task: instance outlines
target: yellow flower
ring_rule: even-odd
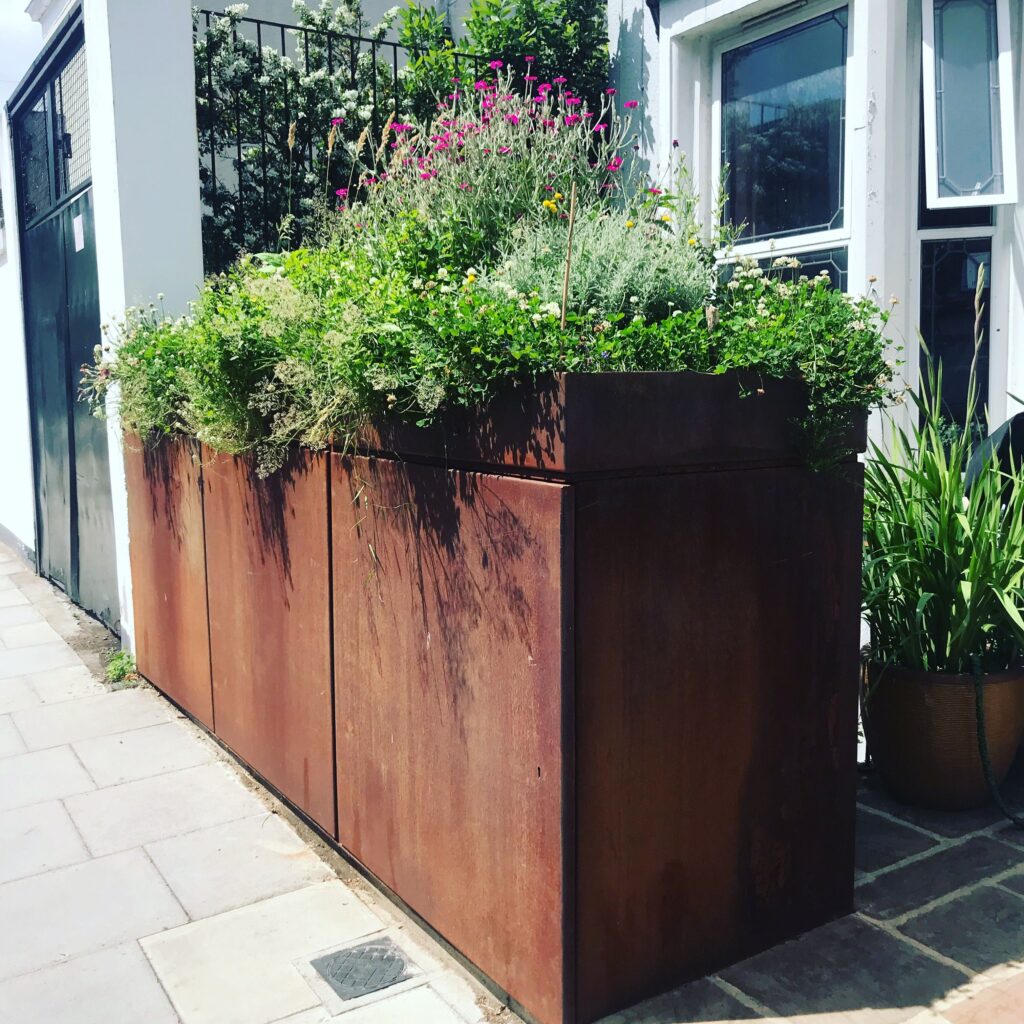
[[[688,241],[688,245],[692,246],[696,246],[697,242],[697,238],[691,237]]]
[[[558,206],[553,200],[546,199],[542,202],[542,206],[548,210],[553,213],[557,212]]]
[[[661,220],[666,223],[671,221],[671,215],[667,213],[662,215]]]
[[[628,220],[627,219],[626,224],[627,229],[631,229],[635,227],[635,222],[632,220]]]
[[[477,275],[471,271],[466,274],[466,279],[467,283],[472,284],[477,279]]]
[[[558,201],[562,200],[564,198],[563,194],[557,192],[554,194],[554,198],[557,202]]]

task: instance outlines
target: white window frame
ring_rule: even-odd
[[[993,427],[1001,423],[1009,414],[1007,369],[1008,361],[1008,268],[1010,253],[1004,238],[1005,231],[1004,218],[1000,210],[993,210],[993,224],[955,227],[920,227],[916,194],[911,208],[912,224],[912,261],[909,269],[907,303],[915,330],[921,327],[922,304],[921,300],[923,243],[931,241],[935,242],[983,239],[990,243],[991,261],[989,267],[988,329],[985,341],[988,347],[988,392],[987,411]],[[915,345],[907,347],[907,356],[913,353],[910,381],[919,383],[919,348]],[[924,156],[916,145],[910,167],[915,182],[919,180],[920,163]],[[914,137],[920,138],[920,114],[915,104],[911,126]],[[965,343],[972,343],[974,339],[965,339]]]
[[[726,32],[713,38],[711,49],[711,134],[710,143],[711,173],[710,182],[716,186],[722,179],[722,58],[724,53],[813,20],[823,15],[845,8],[848,16],[845,67],[843,171],[843,225],[839,228],[790,234],[777,239],[762,239],[752,242],[739,242],[730,249],[730,257],[748,256],[758,258],[787,255],[797,256],[821,250],[844,247],[848,250],[848,268],[851,236],[853,189],[853,169],[851,159],[855,144],[853,120],[850,116],[851,76],[855,66],[853,39],[854,0],[819,0],[788,12],[784,12],[773,18],[762,20],[755,26]]]
[[[939,196],[937,139],[936,72],[933,0],[922,0],[922,52],[926,202],[929,209],[958,208],[1017,204],[1017,185],[1016,143],[1014,125],[1014,88],[1009,0],[996,0],[997,57],[1000,109],[1000,132],[1003,166],[1002,170],[1004,186],[1002,193],[964,196]]]

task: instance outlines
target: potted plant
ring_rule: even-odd
[[[978,445],[976,367],[981,335],[978,330],[969,382],[965,422],[951,425],[943,410],[941,370],[927,358],[925,378],[913,399],[919,421],[908,428],[894,425],[888,451],[873,443],[865,469],[864,613],[871,631],[864,675],[864,721],[871,759],[888,788],[901,800],[936,809],[964,809],[985,803],[1007,774],[1024,733],[1024,468],[994,445]],[[980,314],[981,274],[976,306]]]

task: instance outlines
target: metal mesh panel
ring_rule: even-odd
[[[58,170],[58,195],[63,196],[73,191],[89,179],[91,172],[88,91],[86,57],[84,46],[78,49],[60,72],[54,84],[56,108],[56,163]]]
[[[48,106],[46,94],[28,109],[18,115],[15,125],[19,158],[18,175],[22,209],[22,218],[26,223],[45,211],[52,205],[47,128]]]

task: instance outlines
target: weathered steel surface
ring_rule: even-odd
[[[577,1016],[583,1023],[748,955],[852,909],[861,487],[861,467],[851,462],[829,473],[780,468],[583,482],[576,489]]]
[[[516,467],[562,479],[582,474],[634,472],[801,460],[798,421],[806,407],[806,392],[798,381],[769,381],[735,372],[721,375],[658,373],[563,373],[497,397],[484,415],[454,411],[442,424],[427,430],[383,420],[365,434],[366,451],[387,455],[396,451],[404,457],[438,459],[450,465]],[[864,448],[862,428],[851,435],[851,447]]]
[[[339,837],[343,846],[541,1022],[562,1021],[564,991],[563,828],[571,828],[563,772],[572,762],[563,745],[564,714],[571,708],[571,491],[563,485],[382,460],[332,458]]]
[[[213,727],[202,503],[198,445],[184,438],[164,439],[159,444],[143,446],[139,438],[128,435],[124,441],[124,458],[127,488],[137,668],[151,682],[208,727]]]
[[[330,651],[327,456],[297,451],[281,470],[264,480],[257,479],[251,460],[204,452],[205,515],[209,587],[212,676],[218,736],[262,776],[331,835],[335,830]]]

